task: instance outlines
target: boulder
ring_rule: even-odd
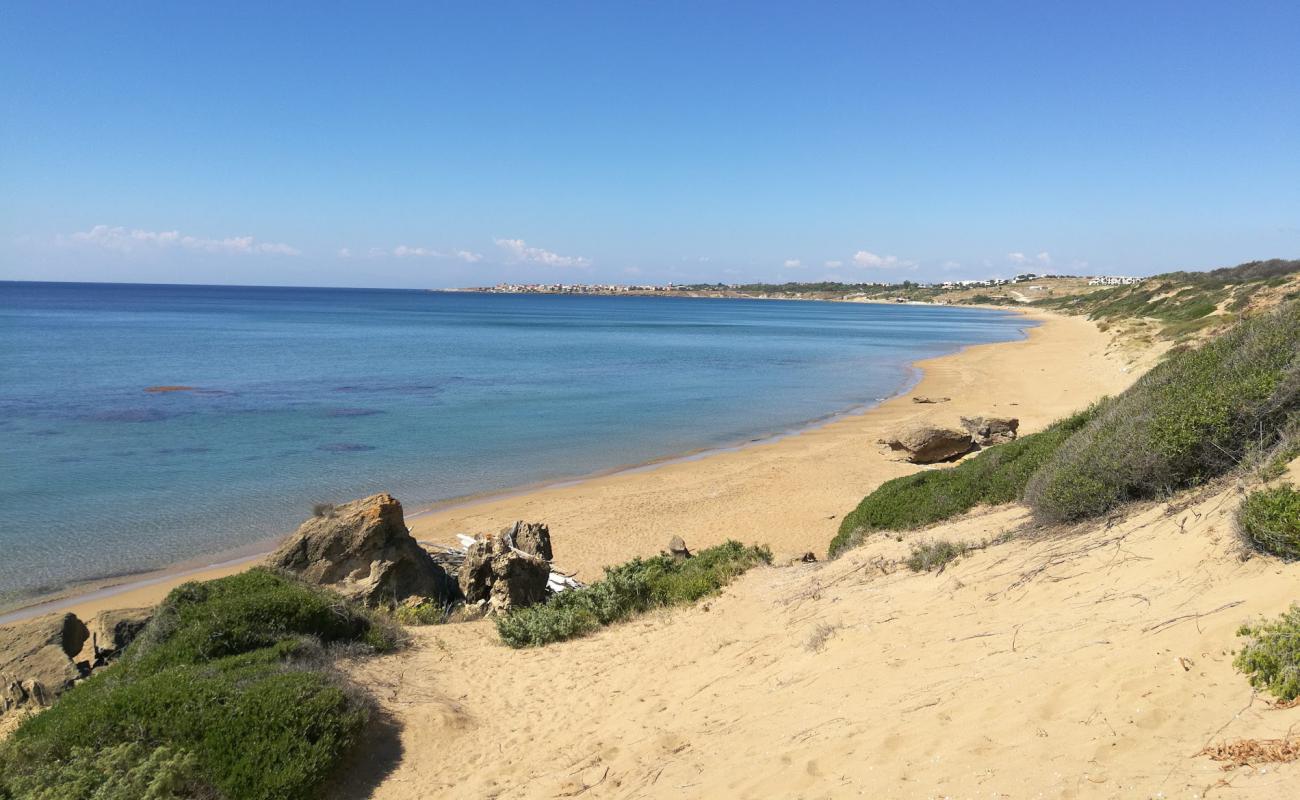
[[[19,709],[36,709],[46,707],[88,672],[90,665],[74,662],[90,635],[86,625],[72,613],[53,613],[29,621],[0,628],[0,714]]]
[[[908,461],[919,464],[935,463],[954,459],[970,451],[975,446],[971,435],[965,431],[928,425],[922,425],[914,428],[885,442],[892,450],[905,452]]]
[[[294,573],[311,582],[334,589],[344,596],[369,606],[395,605],[414,595],[446,603],[456,596],[455,583],[410,534],[405,524],[401,504],[389,494],[381,493],[342,505],[334,506],[304,522],[267,560],[269,566]]]
[[[113,657],[127,647],[139,634],[152,618],[154,609],[151,607],[103,611],[93,619],[89,627],[94,640],[96,662]]]
[[[548,594],[548,582],[550,574],[549,561],[514,548],[493,555],[492,562],[493,581],[489,599],[490,609],[496,613],[504,614],[516,608],[522,608],[544,601]]]
[[[668,547],[668,554],[675,560],[680,561],[693,557],[681,536],[674,535],[670,541]]]
[[[961,422],[963,428],[970,433],[976,443],[982,446],[987,446],[999,444],[1011,441],[1017,438],[1019,422],[1018,418],[1000,417],[981,417],[972,418],[962,417]]]
[[[514,535],[519,525],[508,528],[495,538],[477,540],[468,546],[465,559],[458,573],[459,588],[467,604],[485,602],[489,610],[500,614],[546,600],[551,565],[547,559],[518,547]],[[544,543],[549,551],[549,533]],[[540,547],[535,538],[529,544]],[[545,525],[537,525],[544,530]]]
[[[502,530],[501,535],[511,537],[516,548],[530,554],[541,558],[549,562],[553,557],[552,545],[548,526],[544,523],[530,523],[518,520],[515,524]]]

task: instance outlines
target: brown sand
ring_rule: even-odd
[[[970,347],[960,353],[919,362],[924,377],[912,392],[871,409],[791,436],[730,451],[470,503],[407,518],[413,533],[422,540],[454,542],[454,534],[492,532],[518,519],[546,521],[552,529],[558,566],[590,579],[599,577],[601,567],[660,551],[673,535],[681,535],[691,547],[708,546],[730,538],[766,543],[779,554],[811,550],[822,556],[839,523],[839,518],[880,482],[918,469],[882,453],[876,441],[890,431],[923,419],[956,425],[959,416],[996,414],[1020,417],[1022,432],[1032,432],[1106,394],[1122,391],[1151,359],[1129,364],[1119,357],[1111,339],[1085,319],[1041,312],[1021,312],[1040,323],[1025,340]],[[64,606],[86,620],[102,610],[157,604],[173,587],[187,580],[211,579],[247,568],[248,562],[214,569],[148,576],[150,583],[85,595]],[[912,404],[910,396],[951,397],[950,402],[932,405]]]

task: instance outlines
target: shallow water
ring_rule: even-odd
[[[407,291],[0,282],[0,601],[96,577],[141,571],[266,539],[290,531],[316,502],[339,501],[386,489],[412,508],[435,501],[571,477],[764,436],[895,394],[914,378],[911,362],[971,344],[1019,338],[1025,320],[996,311],[913,306],[641,297],[524,296]]]

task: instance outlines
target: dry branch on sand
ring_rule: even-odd
[[[1246,739],[1208,746],[1197,754],[1207,756],[1215,761],[1225,762],[1221,768],[1227,770],[1242,766],[1251,766],[1263,763],[1287,763],[1300,759],[1300,738]]]

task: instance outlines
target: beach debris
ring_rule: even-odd
[[[693,557],[681,536],[674,535],[671,539],[668,545],[668,553],[675,561],[680,561]]]
[[[1252,766],[1262,763],[1285,763],[1300,760],[1300,738],[1278,738],[1276,739],[1245,739],[1232,742],[1223,742],[1205,747],[1198,755],[1204,755],[1215,761],[1225,762],[1221,768],[1227,770],[1242,766]]]
[[[331,514],[309,518],[266,560],[269,566],[294,573],[313,583],[331,588],[346,597],[372,607],[394,605],[414,595],[446,603],[455,599],[458,593],[455,583],[447,573],[411,535],[405,524],[401,503],[386,492],[333,507]]]
[[[950,402],[950,397],[914,396],[911,398],[913,403],[920,404],[935,404]]]
[[[434,559],[454,573],[466,604],[484,604],[489,612],[502,613],[544,601],[550,595],[571,589],[582,588],[583,584],[569,575],[555,570],[550,562],[553,555],[549,529],[545,523],[531,523],[520,520],[493,536],[473,537],[462,534],[456,536],[465,549],[442,545],[423,543]]]
[[[154,611],[152,607],[106,610],[97,615],[89,625],[93,646],[94,666],[102,666],[117,655],[129,645],[147,625],[152,618]]]
[[[979,416],[970,418],[964,417],[959,418],[962,426],[980,446],[989,446],[1016,440],[1018,433],[1019,419],[1008,417],[987,417]]]
[[[34,710],[47,707],[63,692],[72,687],[75,682],[89,674],[90,663],[74,661],[91,635],[86,625],[73,613],[53,613],[24,622],[0,628],[0,715],[20,709]]]
[[[975,444],[970,434],[962,430],[928,425],[920,425],[890,439],[881,440],[893,450],[905,452],[907,461],[918,464],[926,464],[952,460],[970,451]]]

